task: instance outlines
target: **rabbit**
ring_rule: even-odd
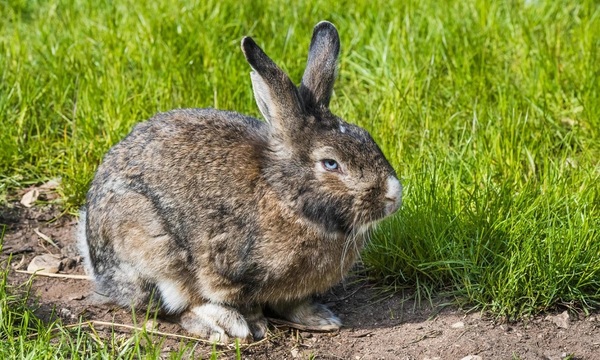
[[[94,177],[81,212],[78,240],[87,273],[94,279],[97,293],[124,307],[145,307],[154,302],[163,313],[175,315],[185,331],[223,344],[234,339],[249,341],[262,339],[269,328],[264,311],[289,321],[326,330],[339,330],[342,321],[326,307],[314,301],[313,297],[326,291],[341,280],[357,260],[373,225],[396,211],[401,206],[402,188],[394,170],[368,132],[333,115],[329,110],[340,47],[339,36],[334,24],[324,21],[314,27],[306,68],[298,88],[249,36],[242,39],[241,48],[251,68],[251,80],[256,101],[265,121],[233,112],[211,109],[181,109],[160,113],[138,125],[106,154]]]

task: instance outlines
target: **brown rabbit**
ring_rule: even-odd
[[[393,169],[367,131],[333,115],[328,108],[333,88],[340,43],[336,28],[330,22],[320,22],[314,29],[306,69],[299,87],[248,37],[242,40],[241,47],[252,69],[251,76],[255,98],[266,122],[237,113],[210,109],[182,109],[159,114],[135,127],[130,134],[107,153],[93,180],[80,221],[79,242],[88,273],[93,275],[99,293],[124,306],[147,307],[152,297],[166,313],[179,314],[182,326],[191,333],[223,342],[235,337],[246,340],[262,338],[268,326],[262,310],[266,308],[291,322],[334,330],[341,326],[340,320],[324,306],[312,301],[312,296],[325,291],[338,282],[355,262],[371,225],[396,211],[400,206],[402,189]]]

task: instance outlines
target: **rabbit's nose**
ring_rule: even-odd
[[[401,204],[402,198],[402,186],[399,181],[395,176],[390,175],[387,179],[386,184],[385,204],[386,216],[391,214],[398,210]]]

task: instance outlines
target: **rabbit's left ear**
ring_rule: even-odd
[[[337,30],[334,25],[326,21],[322,21],[315,26],[310,46],[307,64],[299,90],[301,98],[307,108],[328,108],[336,76],[337,63],[340,47],[340,40]]]
[[[289,78],[263,51],[250,37],[245,37],[242,41],[241,46],[245,56],[252,68],[251,77],[255,98],[258,106],[265,119],[272,125],[275,130],[283,134],[292,132],[300,126],[303,119],[303,105],[296,87]]]

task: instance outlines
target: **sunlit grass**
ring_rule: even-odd
[[[410,72],[404,83],[386,93],[381,101],[366,101],[378,105],[379,113],[394,121],[373,127],[396,163],[406,185],[405,204],[401,214],[387,224],[364,257],[377,276],[399,284],[417,284],[420,290],[443,289],[466,301],[511,317],[547,310],[559,304],[592,307],[600,300],[600,140],[598,60],[599,7],[589,3],[541,3],[529,6],[464,2],[448,7],[445,15],[436,16],[429,12],[420,12],[408,18],[425,38],[397,73]],[[398,31],[401,38],[398,43],[410,49],[411,30]],[[390,64],[403,63],[404,56],[398,54],[398,61],[390,60]],[[412,61],[423,66],[411,72]],[[390,43],[387,36],[380,40],[381,44]]]

